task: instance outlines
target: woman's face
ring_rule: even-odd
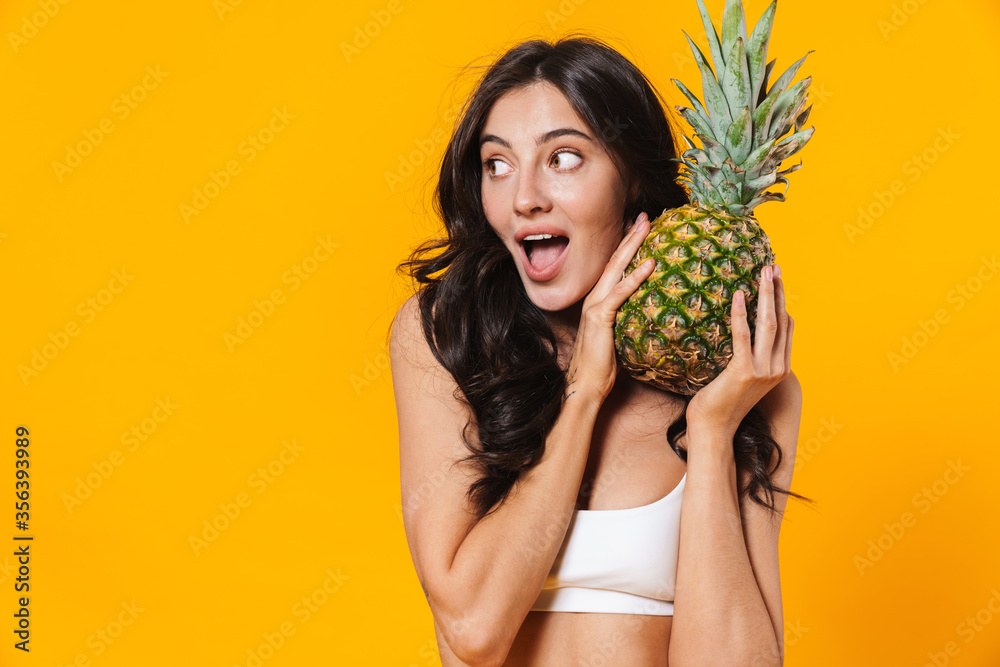
[[[480,136],[480,156],[483,164],[482,197],[486,218],[512,254],[529,298],[544,311],[561,311],[577,303],[594,287],[623,235],[624,188],[613,162],[594,134],[558,89],[549,83],[537,83],[508,92],[493,105]]]

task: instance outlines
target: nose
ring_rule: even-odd
[[[550,210],[552,206],[544,176],[533,169],[525,169],[518,174],[518,181],[513,203],[515,213],[520,216],[527,216]]]

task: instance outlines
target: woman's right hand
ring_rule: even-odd
[[[567,398],[573,393],[582,393],[603,403],[614,385],[618,366],[614,343],[613,328],[617,310],[635,291],[652,272],[655,267],[655,260],[649,259],[625,277],[623,274],[650,230],[648,215],[644,211],[638,217],[611,257],[602,275],[583,301],[580,321],[567,372],[567,385],[565,394]]]

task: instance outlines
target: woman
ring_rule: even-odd
[[[622,55],[594,38],[569,38],[552,43],[536,40],[518,44],[487,70],[465,108],[443,158],[435,200],[448,237],[426,243],[405,263],[422,286],[400,309],[391,328],[390,356],[399,423],[403,517],[414,565],[432,612],[443,665],[498,665],[779,665],[784,657],[777,538],[790,484],[801,409],[801,389],[790,368],[791,328],[778,267],[763,271],[753,346],[741,293],[736,292],[731,313],[735,355],[725,371],[692,398],[659,391],[619,372],[612,335],[615,311],[654,269],[651,261],[627,273],[626,269],[649,229],[648,215],[686,203],[686,192],[676,184],[676,151],[660,99],[644,76]]]

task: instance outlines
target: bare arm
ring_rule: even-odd
[[[773,514],[767,509],[745,497],[740,496],[740,505],[747,550],[757,583],[769,612],[783,663],[785,651],[784,646],[784,622],[780,578],[779,545],[780,530],[788,498],[786,494],[776,494],[774,500],[777,512]],[[777,462],[777,450],[772,459],[773,483],[782,489],[791,489],[802,410],[802,388],[795,374],[791,373],[787,378],[766,396],[761,405],[772,426],[773,435],[782,453],[781,462]],[[745,472],[740,484],[744,486],[748,480]]]
[[[540,591],[564,540],[570,522],[586,464],[589,446],[599,404],[574,395],[567,400],[556,424],[546,440],[546,451],[540,463],[522,476],[515,488],[515,492],[498,511],[479,522],[461,544],[448,574],[450,587],[456,587],[465,594],[464,608],[476,619],[473,623],[478,635],[473,655],[486,657],[489,664],[502,664],[526,616]]]
[[[669,648],[669,663],[675,667],[690,665],[781,665],[780,652],[770,617],[751,565],[742,525],[732,440],[691,431],[687,475],[681,513],[680,545],[675,596],[675,612]]]
[[[468,664],[502,665],[554,562],[569,527],[588,457],[597,413],[614,384],[617,368],[612,331],[616,310],[652,271],[652,260],[622,276],[649,229],[648,217],[641,213],[631,232],[623,238],[598,281],[584,300],[580,323],[575,335],[560,414],[545,440],[544,454],[538,464],[521,474],[506,501],[490,515],[476,522],[465,493],[477,472],[455,473],[448,464],[468,454],[461,437],[469,409],[457,400],[459,391],[453,377],[436,361],[421,329],[415,299],[411,298],[400,311],[390,344],[390,359],[398,413],[404,524],[413,560],[436,621],[453,652]]]
[[[698,392],[688,405],[688,475],[682,506],[674,623],[668,652],[671,665],[782,665],[783,655],[778,624],[781,620],[780,589],[777,578],[777,541],[780,517],[763,522],[755,511],[742,517],[732,440],[738,426],[751,407],[770,395],[764,403],[772,417],[778,412],[797,413],[798,407],[789,411],[775,410],[776,405],[793,405],[788,388],[797,385],[796,381],[785,382],[789,377],[793,321],[785,309],[781,275],[766,267],[762,276],[758,304],[756,339],[752,346],[745,305],[740,291],[732,304],[733,357],[721,374]],[[786,445],[790,429],[782,428],[782,439]],[[749,532],[744,534],[744,518]]]
[[[566,534],[583,476],[600,401],[578,391],[567,398],[558,419],[547,437],[543,459],[520,478],[507,500],[493,514],[476,523],[465,494],[474,474],[449,465],[469,453],[459,436],[469,412],[451,393],[458,387],[432,355],[419,330],[412,301],[401,309],[389,348],[399,423],[402,496],[404,525],[417,573],[433,614],[451,650],[467,664],[501,664],[544,583]]]

